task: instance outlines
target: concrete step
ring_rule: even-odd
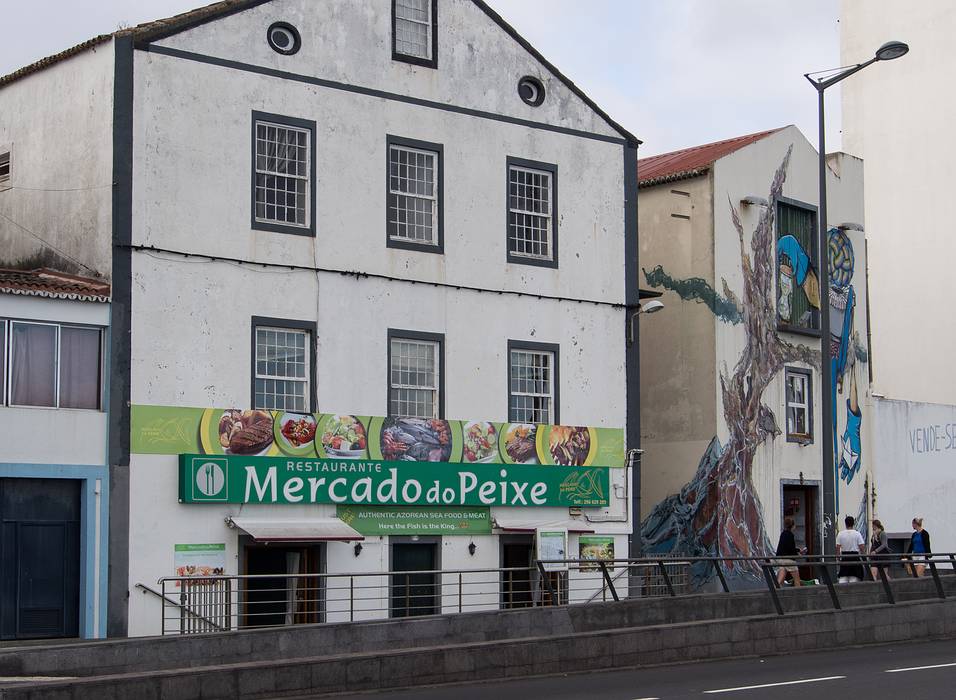
[[[124,639],[0,650],[0,677],[111,675],[259,661],[292,660],[326,655],[330,653],[350,654],[479,642],[498,642],[511,639],[540,637],[744,617],[775,613],[767,590],[746,593],[689,595],[672,598],[651,598],[577,606],[477,612],[454,615],[322,625],[310,625],[198,635]],[[784,609],[790,613],[833,608],[826,587],[781,589],[780,596]],[[861,583],[838,587],[840,598],[845,607],[882,604],[886,597],[879,583]],[[893,581],[893,589],[898,601],[933,598],[936,594],[932,579]],[[943,577],[947,594],[956,598],[956,577]]]
[[[96,676],[69,681],[18,683],[0,687],[1,700],[262,700],[498,679],[751,656],[938,637],[956,637],[956,599],[906,602],[893,606],[873,605],[841,610],[822,610],[781,617],[775,614],[543,636],[347,654],[321,654],[286,660],[259,660],[236,663]]]

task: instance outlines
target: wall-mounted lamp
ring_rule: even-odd
[[[363,546],[361,542],[359,542],[354,545],[354,553],[355,557],[358,557],[363,549]]]
[[[756,206],[769,207],[769,201],[765,198],[753,195],[748,195],[740,200],[740,204],[744,206]]]
[[[469,555],[474,556],[477,548],[476,544],[472,541],[471,541],[468,546]]]
[[[850,222],[846,222],[837,225],[837,228],[844,231],[864,231],[864,228],[862,224]]]
[[[632,312],[629,321],[627,344],[632,345],[634,341],[634,325],[639,314],[649,314],[654,313],[663,309],[664,305],[661,301],[654,299],[638,305]]]

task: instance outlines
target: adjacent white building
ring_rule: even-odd
[[[637,305],[636,139],[612,120],[486,5],[478,0],[270,1],[227,2],[95,40],[0,80],[0,110],[21,115],[0,130],[0,154],[9,153],[11,179],[30,182],[42,161],[90,187],[84,211],[100,228],[51,226],[56,210],[18,202],[14,218],[112,282],[111,425],[110,635],[159,633],[162,601],[145,590],[192,565],[231,573],[308,574],[417,568],[455,569],[527,565],[535,553],[536,530],[565,532],[565,553],[576,557],[588,545],[626,556],[636,502],[623,454],[639,444],[638,343],[625,343],[625,319]],[[195,502],[196,476],[179,467],[179,454],[213,455],[223,469],[321,458],[468,462],[480,477],[485,464],[540,462],[601,467],[600,495],[568,480],[580,506],[554,498],[545,505],[476,507],[484,526],[469,537],[407,527],[376,536],[342,525],[343,505],[296,503],[296,479],[277,504]],[[52,135],[43,143],[30,116],[54,92],[68,104],[61,115],[43,114]],[[0,233],[22,259],[42,248],[0,223]],[[214,465],[199,490],[220,493]],[[376,615],[404,614],[386,595]],[[86,165],[78,141],[102,145]],[[504,594],[494,584],[487,603],[498,606]],[[291,608],[281,614],[312,621]]]

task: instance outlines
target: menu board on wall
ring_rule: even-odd
[[[614,467],[625,466],[623,429],[615,428],[495,422],[476,420],[455,420],[362,416],[343,414],[296,414],[277,411],[133,405],[131,413],[131,452],[141,454],[195,454],[396,461]]]
[[[567,563],[553,561],[549,564],[547,560],[564,560],[568,558],[567,551],[567,530],[543,530],[539,529],[536,534],[537,550],[537,558],[543,562],[543,566],[546,571],[562,571],[567,569]]]

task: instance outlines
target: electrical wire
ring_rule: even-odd
[[[11,218],[0,212],[0,217],[36,239],[65,258],[98,276],[100,275],[95,269],[83,263],[29,229]]]

